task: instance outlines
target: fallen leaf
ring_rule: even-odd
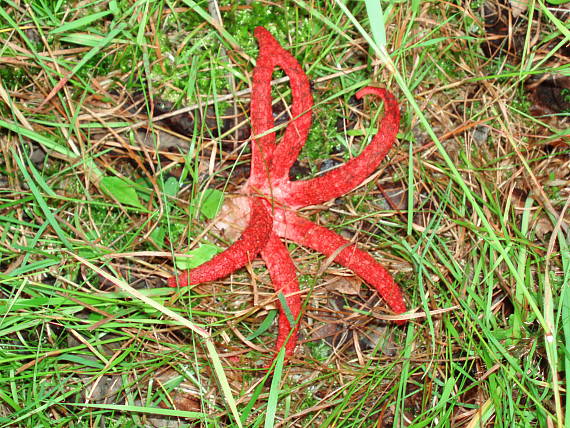
[[[328,281],[326,288],[327,290],[336,292],[347,295],[359,295],[362,281],[354,276],[335,276],[332,280]]]
[[[525,12],[528,8],[528,0],[510,0],[511,9],[513,17],[517,18]]]
[[[221,207],[217,220],[214,227],[222,233],[222,234],[228,241],[233,242],[239,238],[247,226],[248,225],[249,217],[242,214],[245,212],[249,212],[249,203],[246,197],[237,197],[233,198],[228,198]]]

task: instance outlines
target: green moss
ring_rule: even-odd
[[[305,274],[303,275],[299,275],[298,279],[299,283],[301,289],[310,289],[314,288],[317,282],[316,276]],[[290,252],[293,248],[291,245],[289,249]]]
[[[516,96],[512,99],[511,106],[515,109],[528,114],[532,106],[532,102],[528,99],[527,95],[522,85],[517,92]]]
[[[331,346],[323,340],[313,341],[307,342],[306,346],[309,350],[311,357],[316,360],[321,362],[326,361],[329,357],[331,353]]]
[[[0,67],[0,80],[5,88],[7,90],[16,91],[30,83],[30,80],[28,76],[25,72],[23,68],[19,67]],[[0,103],[0,111],[8,113],[9,109],[5,103]]]
[[[328,158],[333,151],[341,149],[341,145],[335,137],[338,133],[336,129],[336,124],[341,117],[334,104],[324,106],[324,108],[317,109],[313,118],[313,124],[306,143],[302,151],[302,156],[314,161],[315,160]],[[315,168],[314,163],[310,164],[311,170]]]

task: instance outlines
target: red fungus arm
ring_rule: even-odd
[[[294,212],[282,212],[284,216],[284,221],[275,222],[274,232],[283,237],[302,245],[313,249],[327,256],[335,255],[339,248],[347,246],[335,256],[334,261],[348,268],[370,285],[374,287],[395,313],[399,314],[406,311],[405,303],[400,289],[386,269],[367,253],[361,250],[339,235],[298,216]],[[397,321],[398,324],[402,324],[406,321]]]
[[[261,255],[269,269],[270,275],[275,291],[283,293],[288,307],[294,319],[298,320],[301,307],[301,299],[299,293],[299,287],[295,267],[293,263],[286,247],[274,233],[271,233],[268,243],[262,251]],[[291,326],[283,308],[279,303],[279,323],[276,350],[279,351],[284,344],[291,330]],[[298,328],[296,325],[294,331],[289,338],[286,344],[286,356],[292,356],[296,345]]]
[[[270,33],[262,27],[257,27],[254,32],[259,44],[259,54],[253,74],[253,81],[251,101],[251,117],[252,131],[255,139],[252,149],[252,179],[266,181],[269,172],[271,182],[278,186],[280,180],[287,180],[289,171],[306,140],[311,124],[311,110],[313,102],[308,79],[297,60],[287,51],[283,49]],[[276,138],[275,131],[266,133],[275,126],[272,111],[271,84],[271,77],[276,66],[280,66],[290,79],[293,100],[291,112],[293,118],[286,128],[282,141],[276,146],[275,142]],[[260,184],[254,182],[252,187],[256,187]]]
[[[273,219],[261,199],[252,197],[250,200],[250,218],[249,223],[239,240],[224,251],[213,258],[209,261],[189,271],[184,272],[178,277],[174,276],[168,279],[168,285],[172,287],[183,287],[219,279],[224,277],[244,266],[255,258],[266,244],[271,233]]]
[[[381,122],[379,130],[370,143],[359,156],[350,160],[340,167],[332,170],[324,175],[308,180],[290,182],[288,194],[283,201],[293,208],[322,203],[345,194],[361,184],[379,165],[395,141],[399,126],[400,118],[400,111],[396,100],[393,95],[384,89],[372,87],[366,87],[355,93],[358,99],[365,95],[372,94],[382,98],[384,102],[384,117]]]

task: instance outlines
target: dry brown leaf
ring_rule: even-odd
[[[552,222],[548,219],[546,217],[542,216],[535,222],[534,226],[534,230],[536,234],[539,239],[544,239],[546,235],[552,232],[553,231],[553,227]]]
[[[332,280],[328,281],[328,286],[327,284],[326,289],[330,291],[334,291],[346,295],[359,295],[361,287],[362,281],[354,276],[350,276],[346,277],[342,276],[335,276]]]
[[[518,17],[524,13],[528,8],[528,0],[510,0],[511,10],[513,17]]]

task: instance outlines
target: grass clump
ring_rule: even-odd
[[[197,424],[208,426],[565,426],[567,404],[569,271],[568,230],[569,177],[567,107],[554,112],[540,84],[567,76],[565,17],[541,2],[518,14],[501,46],[489,20],[495,2],[461,3],[428,2],[392,3],[380,12],[374,2],[356,2],[350,10],[341,2],[236,3],[232,2],[33,2],[25,6],[8,1],[0,12],[0,151],[0,374],[0,426]],[[267,271],[260,262],[226,280],[177,292],[164,286],[178,255],[201,248],[224,248],[233,240],[213,227],[219,208],[206,201],[214,194],[231,198],[248,175],[248,104],[252,68],[257,51],[252,29],[265,24],[301,64],[311,80],[315,99],[314,128],[293,173],[299,177],[314,175],[358,153],[381,113],[373,102],[355,103],[352,94],[367,84],[386,86],[401,100],[402,118],[399,139],[373,181],[334,203],[316,220],[355,240],[388,268],[403,288],[414,318],[402,329],[378,319],[383,302],[347,272],[296,245],[288,245],[298,269],[305,304],[298,358],[278,367],[270,382],[265,366],[271,362],[276,300]],[[183,123],[150,120],[158,104],[185,113]],[[287,84],[276,84],[273,92],[285,111],[291,95]],[[568,88],[559,91],[561,101],[568,98]]]

